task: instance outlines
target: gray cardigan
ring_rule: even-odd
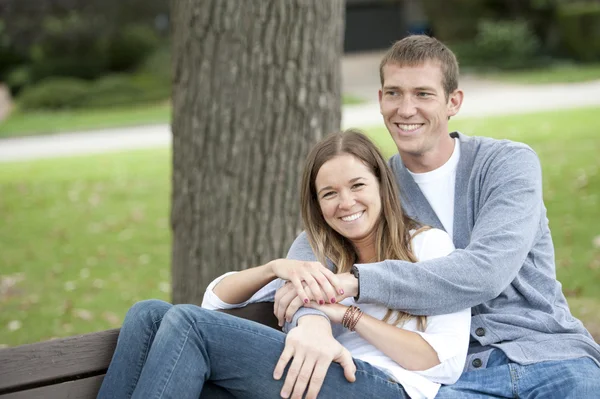
[[[553,245],[542,195],[542,180],[539,159],[531,148],[521,143],[452,133],[460,139],[461,153],[456,175],[453,240],[457,250],[446,257],[415,263],[393,260],[370,264],[357,265],[360,272],[360,303],[379,303],[394,309],[401,309],[413,314],[432,315],[454,312],[472,306],[471,348],[467,368],[475,356],[481,359],[484,367],[492,347],[500,348],[511,360],[521,364],[588,356],[600,364],[600,349],[580,321],[572,316],[556,276]],[[420,222],[440,229],[444,228],[398,155],[394,155],[389,161],[400,188],[402,204],[407,214]],[[313,260],[314,256],[303,232],[295,241],[288,254],[288,258]],[[293,323],[301,316],[316,311],[302,308],[295,316]]]

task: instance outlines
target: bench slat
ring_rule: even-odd
[[[66,382],[59,384],[46,386],[29,390],[11,393],[2,396],[2,399],[62,399],[66,398],[73,399],[90,399],[96,397],[103,379],[104,375],[97,376]]]
[[[25,389],[29,389],[76,378],[104,374],[112,358],[119,329],[105,331],[10,348],[0,349],[0,394]]]
[[[119,329],[105,331],[32,344],[11,348],[0,349],[0,395],[16,395],[17,391],[34,392],[35,388],[66,387],[65,382],[81,378],[81,382],[93,376],[102,375],[106,372],[116,345]],[[273,303],[255,303],[239,309],[224,310],[223,312],[258,322],[277,329],[277,320],[273,314]],[[92,395],[72,397],[95,397],[95,393]],[[85,386],[80,384],[75,386],[80,387]],[[14,396],[19,398],[28,396]],[[52,397],[43,395],[39,397]]]

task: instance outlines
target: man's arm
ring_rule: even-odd
[[[432,315],[450,313],[469,307],[473,307],[496,297],[513,281],[523,264],[539,231],[542,201],[541,169],[538,158],[530,148],[510,147],[498,155],[490,164],[481,191],[475,200],[480,201],[468,215],[476,219],[469,245],[464,249],[458,249],[446,257],[415,263],[391,260],[365,265],[356,265],[360,273],[360,303],[379,303],[393,309],[401,309],[413,314]]]

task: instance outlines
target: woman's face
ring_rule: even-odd
[[[323,164],[317,174],[315,183],[318,199],[323,217],[327,224],[340,234],[353,242],[361,242],[371,237],[375,230],[381,213],[381,200],[378,180],[368,167],[359,159],[349,154],[344,154],[335,157]]]

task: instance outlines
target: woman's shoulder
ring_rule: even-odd
[[[445,256],[452,252],[455,248],[451,238],[448,233],[440,229],[434,228],[422,228],[410,231],[411,237],[412,251],[419,261],[422,261],[439,257]]]

